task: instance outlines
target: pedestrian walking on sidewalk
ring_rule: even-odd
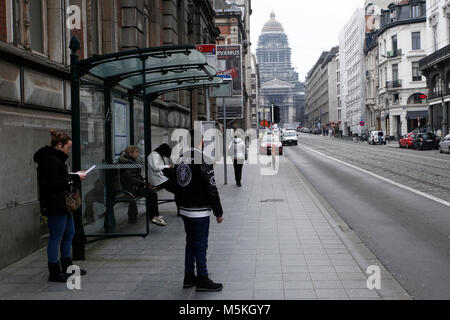
[[[135,146],[128,146],[125,150],[121,152],[119,159],[119,164],[124,165],[128,165],[129,167],[120,168],[120,181],[123,188],[135,196],[143,196],[150,204],[150,212],[146,213],[150,215],[152,223],[161,226],[167,226],[164,218],[159,215],[158,202],[158,198],[156,192],[155,192],[145,184],[145,179],[142,177],[141,170],[138,166],[137,160],[139,157],[139,148]]]
[[[71,192],[72,188],[80,185],[81,181],[86,179],[86,173],[82,171],[70,175],[66,162],[68,160],[72,145],[72,139],[67,134],[51,130],[51,141],[50,146],[45,146],[37,151],[34,155],[33,159],[38,165],[37,172],[40,206],[42,215],[47,217],[49,236],[47,249],[49,276],[48,281],[53,282],[66,282],[69,276],[66,269],[73,264],[71,256],[72,241],[75,231],[73,218],[67,207],[65,196],[65,192]],[[81,275],[85,275],[86,271],[81,269]],[[57,259],[61,251],[61,260]]]
[[[183,287],[188,288],[195,286],[197,291],[218,291],[223,288],[223,284],[213,282],[209,277],[207,267],[207,252],[211,210],[216,218],[217,223],[222,223],[223,219],[223,212],[218,191],[216,185],[213,165],[211,159],[206,159],[202,151],[202,144],[185,153],[175,167],[177,184],[176,201],[183,219],[186,235],[185,262],[185,275]],[[196,163],[196,159],[201,159],[200,163]],[[197,276],[195,273],[195,268],[197,271]]]
[[[244,163],[246,159],[245,154],[245,143],[237,134],[234,139],[234,164],[235,180],[238,187],[241,187],[242,172]]]

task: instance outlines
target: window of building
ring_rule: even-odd
[[[438,50],[437,35],[437,25],[433,25],[435,26],[432,26],[433,39],[433,43],[434,51],[437,51]]]
[[[392,67],[392,80],[395,81],[393,82],[398,81],[398,64],[393,64]]]
[[[91,38],[91,43],[90,54],[92,55],[96,54],[100,54],[99,47],[99,28],[98,9],[98,5],[97,1],[93,1],[91,4],[90,20],[90,24],[91,32],[90,31],[89,35]]]
[[[393,96],[393,103],[398,104],[399,102],[399,94],[397,93],[396,92]]]
[[[407,104],[422,104],[426,103],[426,99],[424,98],[420,98],[426,96],[422,93],[416,93],[412,95],[408,98],[408,100]]]
[[[413,62],[412,65],[412,71],[413,81],[422,81],[422,77],[421,72],[419,68],[419,62]]]
[[[447,21],[448,37],[448,44],[450,44],[450,16],[448,13],[447,16]]]
[[[393,35],[395,36],[392,36],[392,50],[394,51],[393,54],[395,55],[396,52],[398,48],[397,35]]]
[[[419,32],[412,32],[412,50],[420,50],[421,48],[421,33]]]
[[[411,8],[411,18],[416,18],[420,17],[420,9],[419,5],[415,4],[417,5],[412,5]]]
[[[31,44],[31,49],[37,52],[44,53],[44,36],[43,11],[42,0],[29,1],[30,24]]]

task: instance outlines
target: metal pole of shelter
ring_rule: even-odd
[[[151,124],[151,102],[148,101],[147,96],[145,91],[146,75],[145,71],[146,69],[146,62],[147,58],[142,58],[142,67],[143,97],[144,119],[144,142],[145,148],[144,154],[145,176],[145,180],[147,184],[149,183],[148,158],[151,152],[152,146],[152,139],[151,135],[152,131]],[[151,208],[150,203],[147,196],[145,201],[146,207],[146,229],[148,235],[149,233],[149,221]]]
[[[76,172],[81,170],[81,141],[80,118],[80,76],[78,68],[79,58],[77,52],[81,47],[80,43],[76,36],[73,36],[70,42],[71,56],[71,102],[72,142],[73,151],[72,156],[72,170]],[[74,218],[75,232],[73,240],[73,260],[85,260],[85,240],[86,242],[84,231],[81,208],[79,208],[74,214]],[[79,185],[81,195],[81,184],[80,187]]]
[[[104,105],[105,121],[104,125],[105,152],[105,160],[106,164],[111,165],[114,161],[112,143],[113,143],[112,134],[112,113],[113,111],[111,107],[111,83],[105,82],[104,87]],[[104,227],[105,233],[113,233],[115,229],[116,224],[114,212],[113,193],[114,175],[114,171],[106,169],[105,172],[105,183],[106,205],[106,210],[104,222]]]
[[[223,132],[223,146],[224,166],[224,184],[227,185],[227,154],[226,150],[227,136],[227,132],[226,113],[226,108],[225,97],[223,97],[223,127],[224,125]]]

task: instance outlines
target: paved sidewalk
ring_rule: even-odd
[[[359,240],[331,210],[327,210],[287,158],[282,158],[278,175],[272,176],[261,176],[257,165],[244,165],[243,188],[234,186],[232,165],[228,170],[228,185],[223,187],[223,166],[216,166],[217,180],[225,213],[223,224],[217,225],[212,218],[208,256],[208,267],[213,279],[224,283],[224,291],[211,293],[199,293],[192,289],[183,289],[185,236],[182,220],[178,218],[173,204],[163,204],[161,212],[168,220],[168,228],[151,226],[151,234],[146,238],[127,238],[111,239],[91,244],[86,249],[87,260],[78,263],[89,272],[82,279],[81,290],[69,291],[65,284],[47,283],[46,253],[44,249],[0,271],[0,299],[182,299],[219,299],[223,300],[262,299],[411,299],[408,295]],[[382,272],[381,290],[367,290],[365,271],[368,265],[380,265]],[[143,218],[139,227],[142,230]]]

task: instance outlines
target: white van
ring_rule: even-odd
[[[385,144],[386,146],[386,137],[383,131],[372,131],[368,139],[368,144],[374,145],[375,144]]]
[[[298,143],[297,132],[294,130],[285,130],[282,132],[281,141],[283,145],[283,146],[288,145],[298,145]]]

